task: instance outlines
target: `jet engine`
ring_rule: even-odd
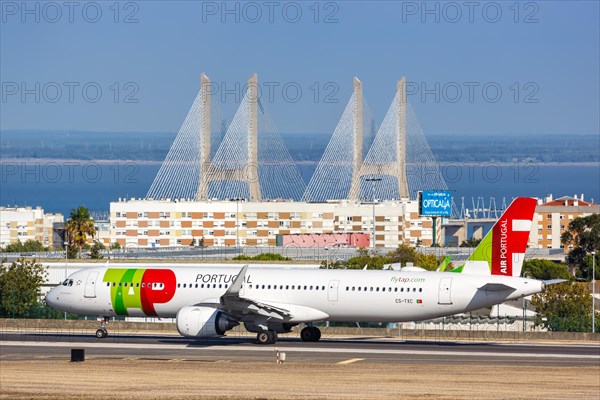
[[[238,322],[229,318],[218,309],[205,306],[186,306],[179,310],[176,317],[176,323],[178,331],[183,337],[194,337],[196,338],[222,336],[228,330],[229,330],[240,324]]]

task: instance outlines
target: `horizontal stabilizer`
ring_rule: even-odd
[[[505,284],[499,283],[488,283],[479,288],[479,290],[492,291],[492,292],[509,291],[511,292],[517,289],[515,288]]]
[[[559,283],[566,282],[569,280],[561,279],[552,279],[550,280],[543,280],[543,283],[546,285],[558,284]]]

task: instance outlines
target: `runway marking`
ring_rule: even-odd
[[[167,362],[180,362],[185,361],[185,359],[177,358],[173,358],[175,359],[168,359]]]
[[[546,359],[585,359],[600,360],[600,355],[554,354],[526,353],[506,353],[490,351],[465,351],[417,350],[385,349],[351,348],[296,347],[285,347],[285,353],[324,353],[347,354],[368,354],[401,355],[452,356],[477,357],[523,358]],[[234,345],[228,346],[197,346],[185,344],[156,344],[152,345],[144,344],[110,343],[78,343],[78,347],[89,348],[138,349],[148,350],[150,348],[158,350],[181,350],[201,352],[217,350],[223,352],[273,352],[273,348],[260,346],[251,347]],[[4,342],[2,346],[39,347],[73,347],[73,342],[54,342],[50,343],[38,342],[15,342]]]
[[[337,365],[346,365],[360,361],[366,360],[363,358],[353,358],[351,359],[350,359],[338,362]]]
[[[127,357],[122,359],[122,360],[126,360],[128,361],[133,360],[137,360],[140,358],[138,357]]]

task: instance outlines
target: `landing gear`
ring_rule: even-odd
[[[306,326],[308,327],[303,328],[300,334],[302,341],[309,342],[316,342],[320,340],[321,336],[321,331],[316,327],[310,326]]]
[[[257,342],[260,344],[264,344],[264,345],[277,343],[276,342],[278,338],[277,332],[273,330],[264,330],[266,331],[262,331],[257,334]]]
[[[106,328],[107,324],[108,324],[109,318],[107,317],[100,317],[97,319],[101,322],[100,327],[96,332],[96,337],[100,339],[108,336],[108,332]]]
[[[108,333],[106,329],[101,328],[96,331],[96,337],[99,338],[104,338],[108,336]]]

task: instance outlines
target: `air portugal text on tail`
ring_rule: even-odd
[[[110,266],[89,268],[76,272],[47,294],[46,300],[49,305],[60,310],[85,315],[97,315],[102,322],[96,334],[99,338],[107,336],[106,324],[111,316],[156,316],[162,318],[176,318],[177,329],[182,336],[195,339],[223,336],[229,330],[242,323],[248,331],[257,333],[257,341],[262,344],[276,343],[278,333],[287,333],[300,324],[306,324],[299,334],[303,341],[319,341],[321,331],[311,323],[325,321],[365,321],[398,322],[423,320],[472,311],[540,292],[550,283],[519,277],[536,203],[534,199],[520,198],[513,202],[464,265],[449,272],[430,272],[417,268],[399,270],[342,270],[326,269],[310,270],[290,268],[255,268],[219,265],[127,268]],[[440,271],[445,269],[447,261],[440,265]]]
[[[520,276],[531,229],[533,217],[537,203],[535,198],[516,198],[473,252],[465,264],[452,271],[470,274],[487,274],[507,276]]]

